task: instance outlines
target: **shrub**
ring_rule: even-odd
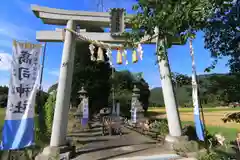
[[[200,154],[198,156],[198,160],[220,160],[221,158],[216,152],[212,151],[209,151],[211,152]]]
[[[40,112],[42,112],[43,105],[45,104],[48,98],[49,94],[45,92],[41,91],[38,91],[36,96],[36,100],[35,103],[36,101],[35,106],[35,114],[40,114]]]
[[[194,141],[198,140],[195,128],[193,125],[187,125],[183,127],[182,132],[183,135],[188,137],[190,141],[191,140],[195,140]]]
[[[56,92],[55,92],[49,96],[46,103],[45,102],[44,108],[44,112],[43,116],[45,121],[46,131],[46,136],[50,137],[52,128],[54,113],[56,98]]]
[[[153,131],[157,132],[158,135],[163,138],[169,133],[168,127],[168,123],[167,119],[159,119],[157,120],[150,120],[151,127]]]

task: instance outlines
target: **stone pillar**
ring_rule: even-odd
[[[116,104],[116,115],[119,116],[120,116],[120,103],[117,99]]]
[[[171,137],[174,139],[174,137],[180,137],[182,133],[181,128],[181,126],[177,104],[174,89],[173,87],[170,72],[171,74],[170,69],[167,55],[166,46],[166,39],[163,39],[163,37],[158,37],[156,42],[157,60],[158,58],[159,71],[161,76],[161,80],[163,96],[167,115],[169,131],[169,136],[167,137]],[[163,47],[164,48],[163,51],[160,51],[159,47]],[[158,33],[158,28],[156,28],[155,33]],[[175,140],[170,140],[170,141],[174,141]]]
[[[115,115],[116,113],[116,107],[115,103],[113,103],[112,110],[112,115]]]
[[[56,147],[66,145],[67,123],[68,125],[68,113],[70,101],[71,87],[72,83],[73,69],[74,64],[75,48],[75,38],[74,34],[66,30],[62,56],[62,60],[60,70],[59,80],[58,85],[56,101],[56,105],[55,109],[54,116],[50,146],[52,147]],[[75,30],[76,26],[73,20],[69,20],[67,23],[67,28]]]

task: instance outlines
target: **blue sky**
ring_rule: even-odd
[[[9,0],[1,2],[0,9],[0,54],[5,53],[11,55],[12,49],[12,40],[14,39],[35,42],[35,34],[37,30],[53,30],[59,26],[56,26],[43,24],[40,19],[36,18],[30,8],[30,4],[35,4],[48,7],[57,8],[76,10],[86,10],[97,11],[98,0],[68,0],[70,1],[62,0]],[[143,72],[144,77],[149,84],[150,87],[156,87],[161,85],[159,75],[158,68],[155,64],[156,60],[156,56],[154,55],[155,49],[155,45],[143,45],[144,54],[143,60],[135,64],[123,65],[116,65],[116,60],[114,61],[115,67],[119,70],[125,70],[127,69],[133,72]],[[48,87],[57,82],[58,78],[60,64],[63,44],[61,43],[48,43],[46,53],[46,60],[43,81],[45,91]],[[170,64],[172,72],[177,72],[185,74],[191,74],[191,59],[189,53],[189,48],[188,43],[183,46],[174,46],[168,50]],[[210,53],[204,47],[203,33],[199,32],[196,39],[194,41],[194,45],[196,64],[198,74],[203,74],[205,68],[209,66],[211,63]],[[122,7],[127,9],[128,13],[131,13],[131,7],[134,1],[135,0],[129,0],[126,2],[122,3],[122,0],[103,0],[105,9],[116,7]],[[9,72],[5,67],[0,67],[0,85],[7,85],[9,82]],[[218,73],[226,73],[229,69],[225,65],[228,59],[222,59],[218,64],[216,68],[213,72]],[[131,53],[128,51],[128,59],[131,63]],[[114,57],[116,56],[116,52],[114,52]]]

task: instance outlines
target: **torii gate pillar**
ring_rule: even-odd
[[[70,102],[71,89],[74,63],[75,49],[75,47],[76,43],[74,34],[66,30],[65,34],[64,44],[63,48],[61,65],[60,68],[60,72],[58,85],[56,101],[54,115],[52,130],[51,137],[50,146],[45,148],[44,147],[43,153],[37,156],[35,160],[43,160],[51,158],[49,157],[62,156],[60,155],[61,151],[61,148],[67,150],[67,155],[68,159],[70,156],[69,154],[73,152],[74,148],[66,146],[67,142],[66,141],[67,132],[68,118],[68,113]],[[75,21],[71,20],[67,20],[67,27],[75,31],[76,27]],[[61,157],[57,157],[58,159],[63,158]]]
[[[65,36],[64,44],[63,48],[62,59],[60,68],[60,72],[58,85],[54,115],[53,124],[51,137],[50,146],[54,147],[66,145],[67,126],[68,122],[68,113],[70,102],[71,89],[73,70],[75,51],[75,43],[76,45],[75,37],[72,32],[66,31]],[[67,24],[67,28],[74,30],[76,29],[76,25],[74,21],[72,20],[68,20]]]

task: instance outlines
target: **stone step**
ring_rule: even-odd
[[[135,153],[143,151],[150,148],[154,146],[155,145],[143,144],[138,145],[120,146],[121,147],[116,146],[108,147],[110,146],[106,144],[105,149],[104,148],[100,149],[96,149],[93,151],[82,153],[79,157],[72,159],[75,160],[94,160],[107,159],[111,159],[113,157],[121,156],[127,154],[135,152]]]
[[[94,132],[82,132],[70,133],[69,132],[68,137],[84,137],[82,138],[87,137],[95,137],[102,136],[102,130],[98,130]]]
[[[162,138],[156,133],[158,132],[152,131],[144,132],[138,128],[135,128],[131,126],[126,125],[125,127],[131,130],[141,134],[147,137],[149,137],[154,140],[161,141],[162,141]]]
[[[161,153],[157,155],[150,155],[152,154],[145,155],[141,155],[141,154],[136,156],[126,157],[119,158],[109,159],[112,160],[145,160],[147,159],[152,160],[150,159],[154,160],[152,159],[157,160],[178,160],[182,158],[182,157],[176,154],[161,154]]]

